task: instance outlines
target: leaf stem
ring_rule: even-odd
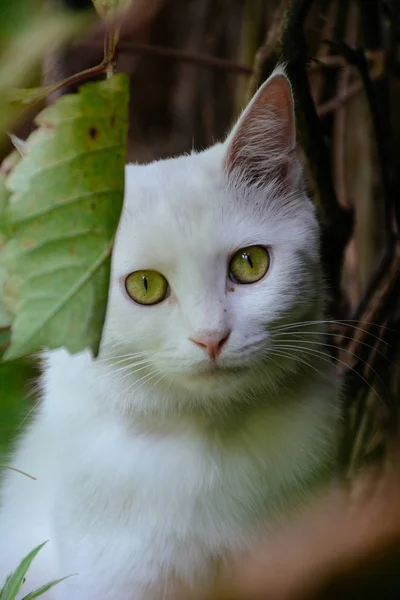
[[[14,471],[21,474],[26,476],[33,480],[37,480],[35,479],[37,478],[17,468],[6,465],[0,465],[0,468],[2,468]]]
[[[98,76],[106,71],[107,67],[106,61],[104,60],[99,64],[77,73],[71,76],[56,84],[49,86],[51,89],[48,93],[55,91],[63,87],[68,87],[74,85],[82,80]]]
[[[103,61],[106,65],[105,70],[106,74],[106,78],[110,78],[115,74],[116,68],[116,47],[119,37],[119,29],[116,28],[109,31],[105,34],[104,45],[104,57]]]
[[[24,89],[16,89],[12,90],[11,97],[11,101],[19,101],[25,104],[29,104],[37,102],[56,91],[62,88],[71,86],[83,80],[95,77],[105,72],[107,68],[107,63],[103,60],[100,64],[75,74],[59,82],[38,88]]]

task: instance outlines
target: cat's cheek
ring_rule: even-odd
[[[160,306],[169,306],[173,305],[178,304],[178,299],[177,297],[171,289],[170,290],[168,295],[162,303],[160,303]]]

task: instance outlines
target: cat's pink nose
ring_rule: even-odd
[[[218,333],[206,333],[197,335],[193,338],[189,338],[193,343],[202,348],[207,352],[210,358],[214,360],[218,357],[221,352],[222,348],[227,341],[230,335],[230,329],[228,332]]]

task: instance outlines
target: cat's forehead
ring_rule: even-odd
[[[213,152],[207,151],[201,154],[184,156],[177,159],[161,161],[144,166],[128,166],[126,172],[125,201],[117,241],[117,255],[121,261],[129,260],[162,268],[164,263],[195,262],[199,256],[212,256],[229,251],[242,241],[243,235],[239,232],[242,227],[245,234],[247,230],[243,217],[238,217],[238,205],[227,187],[223,173],[221,152],[214,147]]]
[[[125,205],[127,211],[134,212],[139,220],[151,213],[156,218],[158,214],[163,219],[169,214],[179,218],[187,214],[193,219],[197,212],[209,211],[215,200],[215,196],[220,191],[222,182],[222,150],[217,146],[205,152],[154,162],[144,166],[128,165],[126,169],[126,182]]]
[[[209,161],[208,151],[197,155],[189,155],[170,160],[161,161],[145,166],[128,166],[127,170],[124,209],[121,221],[121,230],[132,235],[131,242],[140,244],[142,239],[156,243],[155,238],[159,238],[165,248],[175,246],[178,239],[181,246],[189,246],[200,240],[209,240],[221,235],[221,230],[232,218],[236,220],[237,210],[236,203],[229,192],[223,175],[222,164],[218,153],[213,153],[214,159]]]
[[[227,255],[238,248],[256,244],[290,243],[293,247],[305,245],[303,240],[315,237],[314,221],[305,201],[292,203],[274,199],[274,185],[267,186],[260,190],[239,190],[228,184],[223,168],[224,145],[217,145],[204,152],[161,161],[142,166],[128,165],[126,172],[125,201],[116,246],[120,263],[133,260],[139,264],[149,264],[153,266],[184,262],[195,263],[201,255],[204,259]]]

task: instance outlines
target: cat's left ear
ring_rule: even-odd
[[[273,180],[279,183],[294,183],[294,179],[298,174],[298,168],[295,151],[296,145],[296,138],[294,104],[290,83],[283,71],[278,68],[259,89],[237,122],[225,143],[226,149],[224,168],[230,174],[238,175],[242,180],[252,183],[261,184]]]

